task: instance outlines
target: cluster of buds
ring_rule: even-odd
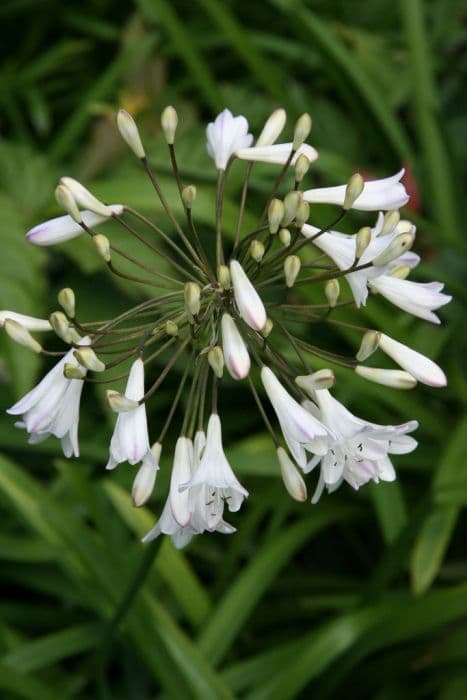
[[[207,149],[218,171],[213,231],[196,225],[196,186],[183,182],[175,151],[178,115],[172,106],[162,112],[161,122],[184,216],[177,218],[150,163],[134,119],[122,109],[117,116],[117,129],[143,167],[166,214],[167,230],[128,205],[103,203],[72,177],[61,178],[55,197],[67,214],[38,225],[25,235],[33,245],[47,246],[86,235],[112,274],[155,289],[154,295],[110,320],[82,320],[73,290],[65,288],[58,295],[59,308],[46,321],[10,311],[0,311],[0,323],[13,340],[40,354],[61,358],[36,387],[9,409],[35,443],[53,435],[60,439],[65,456],[79,456],[78,429],[80,399],[85,383],[126,381],[125,391],[107,390],[108,406],[117,415],[106,469],[125,463],[139,465],[132,492],[134,506],[146,504],[154,489],[164,439],[173,421],[180,420],[167,501],[157,522],[144,540],[166,533],[180,547],[202,531],[232,533],[235,528],[224,520],[224,510],[238,511],[249,491],[239,482],[223,450],[220,414],[223,383],[245,381],[277,451],[278,467],[288,494],[297,501],[307,500],[306,473],[318,469],[312,502],[316,502],[324,489],[331,493],[345,481],[356,489],[368,482],[391,481],[396,475],[389,455],[413,451],[417,443],[409,434],[417,427],[416,421],[384,426],[353,416],[330,392],[336,382],[332,368],[318,368],[333,363],[370,381],[400,389],[410,389],[419,381],[439,388],[447,383],[443,372],[433,361],[376,329],[353,326],[340,317],[349,305],[364,306],[371,290],[407,312],[433,323],[440,322],[434,311],[450,300],[438,282],[420,283],[406,279],[420,259],[412,250],[416,228],[398,214],[409,199],[401,181],[403,170],[390,178],[365,182],[357,172],[342,186],[306,189],[302,186],[318,153],[307,141],[312,124],[308,113],[297,119],[291,141],[277,142],[287,122],[284,110],[278,109],[270,116],[255,143],[245,118],[224,110],[207,128]],[[251,172],[256,162],[276,164],[280,169],[254,229],[244,230]],[[145,406],[177,364],[182,370],[168,415],[154,443],[150,438]],[[247,161],[233,241],[225,236],[223,210],[225,185],[234,160]],[[350,328],[360,337],[350,358],[309,342],[307,330],[311,324],[318,339],[320,327],[328,324]],[[144,250],[146,256],[136,257],[95,229],[110,219]],[[375,222],[351,235],[334,230],[352,209],[377,213]],[[334,203],[339,211],[328,225],[319,228],[310,223],[311,204]],[[53,331],[67,347],[63,352],[46,351],[31,333]],[[390,370],[364,364],[378,350],[388,355],[398,367]],[[145,378],[155,360],[164,367],[148,388]],[[306,287],[316,289],[316,303],[303,303],[299,292]],[[172,267],[169,273],[150,263],[162,258]],[[123,259],[135,268],[131,274],[118,263]],[[129,370],[115,375],[112,370],[130,364]]]

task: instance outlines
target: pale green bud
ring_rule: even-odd
[[[106,390],[106,398],[109,405],[112,410],[117,413],[124,413],[136,409],[140,404],[139,402],[128,398],[124,395],[114,390]]]
[[[360,362],[365,361],[369,357],[377,350],[380,341],[381,333],[374,330],[369,330],[363,335],[360,347],[356,355],[356,359]]]
[[[178,124],[178,116],[176,110],[171,106],[167,106],[162,113],[161,118],[161,124],[167,144],[173,146],[175,138],[175,134]]]
[[[364,252],[367,248],[371,241],[372,237],[371,227],[366,226],[360,229],[356,235],[356,255],[357,261],[362,256]]]
[[[384,215],[384,219],[382,229],[379,235],[382,236],[392,232],[400,222],[400,215],[399,210],[390,210]]]
[[[109,240],[105,235],[101,234],[96,234],[92,239],[99,255],[103,258],[106,263],[110,262],[111,258],[110,244]]]
[[[409,221],[407,220],[400,220],[400,221],[397,226],[397,232],[400,233],[413,233],[415,236],[415,228],[413,224]]]
[[[136,123],[131,115],[125,109],[120,109],[117,114],[117,127],[122,137],[133,152],[139,159],[143,159],[145,156],[145,152]]]
[[[310,215],[310,204],[305,201],[301,201],[297,209],[295,217],[295,224],[297,228],[301,229],[308,220]]]
[[[285,259],[284,264],[284,272],[286,284],[288,288],[292,288],[301,269],[301,262],[300,258],[296,255],[290,255]]]
[[[290,496],[295,500],[299,502],[304,502],[307,498],[307,490],[305,482],[299,471],[286,452],[282,447],[277,447],[277,455],[280,466],[283,482]]]
[[[255,147],[263,147],[273,145],[284,128],[286,121],[286,113],[284,109],[280,108],[274,111],[267,120],[255,144]]]
[[[83,379],[86,374],[85,370],[81,367],[74,365],[70,363],[66,363],[64,367],[64,373],[63,371],[64,376],[68,379]]]
[[[17,343],[26,347],[36,353],[40,353],[42,351],[42,347],[32,336],[26,328],[16,321],[7,318],[4,323],[4,328],[8,335]]]
[[[313,397],[313,392],[319,390],[328,389],[335,385],[335,375],[331,369],[326,368],[315,372],[309,375],[297,376],[295,379],[295,383],[310,396]]]
[[[409,276],[411,272],[411,268],[409,265],[401,264],[393,269],[390,273],[391,276],[394,277],[401,279],[405,279]]]
[[[71,193],[77,204],[87,209],[100,216],[108,217],[112,217],[112,210],[93,195],[80,183],[71,177],[62,177],[60,180],[60,185],[64,185]]]
[[[294,131],[293,144],[293,151],[297,151],[304,142],[308,137],[311,130],[312,125],[312,121],[311,116],[307,113],[303,113],[298,119],[296,123]]]
[[[228,290],[231,288],[231,279],[230,270],[228,266],[224,265],[220,265],[218,269],[218,281],[220,285],[221,285],[223,289]]]
[[[331,279],[326,283],[325,288],[325,294],[330,307],[333,308],[336,306],[339,297],[340,291],[340,287],[339,283],[337,279]]]
[[[415,237],[413,233],[401,233],[394,238],[385,250],[384,250],[372,261],[375,266],[388,264],[397,258],[412,247]]]
[[[414,388],[418,381],[409,373],[401,370],[392,370],[369,367],[361,365],[356,365],[355,370],[356,374],[370,381],[397,389],[408,390]]]
[[[311,162],[307,156],[302,153],[297,159],[295,166],[295,182],[300,183],[308,172]]]
[[[284,203],[280,200],[276,198],[273,198],[270,203],[268,210],[268,217],[269,229],[271,234],[276,234],[278,230],[284,215],[285,210]]]
[[[176,337],[177,336],[179,331],[178,326],[176,323],[171,320],[167,320],[165,324],[165,331],[168,336]]]
[[[274,323],[273,325],[273,321],[269,318],[268,317],[264,326],[261,330],[261,335],[265,338],[267,338],[270,334],[273,329]]]
[[[197,316],[200,310],[200,303],[201,291],[200,287],[197,283],[193,282],[186,282],[184,289],[184,294],[185,306],[188,313],[191,317]]]
[[[285,228],[281,228],[279,232],[279,238],[284,247],[288,247],[290,245],[291,241],[291,235],[289,230]]]
[[[55,197],[57,202],[77,224],[82,224],[82,216],[71,191],[65,185],[59,184],[55,190]]]
[[[249,251],[252,258],[257,263],[261,262],[265,252],[265,248],[264,244],[260,241],[255,239],[251,242]]]
[[[183,188],[182,193],[182,200],[187,210],[191,209],[196,198],[196,192],[197,194],[196,186],[190,185]]]
[[[67,343],[78,343],[81,339],[79,335],[76,331],[70,324],[67,317],[62,312],[59,311],[51,313],[49,320],[56,335]]]
[[[215,346],[209,350],[208,355],[208,362],[217,378],[221,379],[223,375],[224,363],[224,356],[221,347]]]
[[[347,210],[351,208],[357,199],[362,193],[364,188],[364,182],[362,176],[358,173],[354,173],[350,178],[347,185],[346,189],[344,202],[343,207],[344,210]]]
[[[93,349],[89,347],[82,347],[79,349],[74,351],[73,354],[77,361],[84,367],[89,370],[97,372],[101,372],[105,370],[105,365],[97,356]]]
[[[63,288],[58,294],[58,301],[60,305],[64,310],[66,314],[70,318],[74,318],[75,314],[75,296],[74,291],[70,288]]]
[[[301,192],[295,190],[288,193],[287,194],[284,199],[284,213],[280,224],[284,227],[290,224],[295,218],[298,208],[303,200],[303,196]]]
[[[151,447],[151,451],[154,461],[145,459],[141,465],[133,482],[132,489],[132,503],[134,507],[142,507],[149,499],[153,492],[159,467],[159,463],[162,447],[161,443],[156,443]]]

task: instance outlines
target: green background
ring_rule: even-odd
[[[2,52],[0,75],[0,307],[43,316],[56,308],[56,292],[65,285],[77,289],[81,317],[106,318],[138,297],[133,288],[110,281],[93,250],[81,240],[48,251],[27,246],[22,235],[34,224],[58,213],[52,194],[60,174],[78,177],[107,201],[125,201],[160,220],[161,212],[137,164],[118,137],[114,125],[114,111],[122,105],[137,116],[150,155],[169,194],[174,191],[159,129],[159,114],[166,104],[175,104],[180,116],[177,150],[184,180],[198,182],[197,218],[205,228],[212,222],[216,174],[205,153],[204,124],[225,106],[246,115],[255,134],[273,109],[282,105],[289,113],[289,136],[294,119],[305,110],[313,115],[312,141],[322,155],[312,170],[311,183],[342,183],[357,169],[377,177],[394,173],[403,163],[411,172],[416,210],[406,212],[418,225],[416,249],[425,258],[414,279],[444,281],[455,301],[442,311],[440,328],[409,317],[374,297],[356,317],[430,355],[447,370],[449,387],[438,391],[422,386],[406,393],[368,384],[340,370],[335,394],[356,414],[384,424],[419,418],[418,451],[395,459],[399,481],[354,491],[345,486],[315,506],[294,504],[283,489],[273,451],[245,387],[227,382],[219,401],[230,460],[252,495],[232,520],[239,530],[235,536],[204,535],[180,553],[165,540],[153,561],[138,539],[152,525],[165,496],[173,431],[166,447],[155,496],[147,509],[132,510],[128,495],[134,471],[125,464],[110,474],[103,473],[113,418],[104,410],[102,391],[87,391],[81,410],[81,460],[64,460],[54,440],[33,448],[5,413],[0,417],[0,697],[57,700],[233,699],[264,700],[354,698],[459,700],[467,696],[467,569],[465,511],[467,492],[464,339],[465,167],[467,163],[467,18],[462,0],[289,1],[161,0],[60,2],[52,0],[4,0],[1,6]],[[7,408],[36,381],[44,366],[1,334],[0,345],[1,406]],[[156,432],[170,405],[176,375],[151,399],[150,422]],[[271,184],[274,172],[262,167],[247,208],[256,216]],[[321,333],[323,346],[352,354],[356,335]],[[235,170],[227,194],[227,233],[241,182],[241,168]],[[138,582],[138,570],[151,563],[144,583]],[[322,224],[333,212],[322,207],[317,215]],[[353,227],[369,220],[355,215]]]

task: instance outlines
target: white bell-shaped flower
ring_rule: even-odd
[[[441,282],[420,283],[383,274],[368,281],[371,289],[379,293],[396,306],[413,315],[436,324],[440,324],[440,319],[433,311],[449,303],[453,297],[442,292],[444,286]]]
[[[404,186],[400,181],[404,174],[405,170],[401,169],[398,173],[389,177],[365,182],[364,187],[362,192],[353,203],[352,208],[364,211],[373,211],[398,209],[408,203],[409,197]],[[327,203],[343,206],[347,188],[347,184],[334,187],[316,188],[304,191],[303,196],[305,200],[311,203]]]
[[[62,449],[66,457],[79,456],[78,432],[80,400],[84,382],[80,379],[67,379],[64,374],[64,368],[66,363],[79,368],[79,364],[73,354],[74,350],[70,350],[43,378],[42,381],[7,411],[10,415],[22,415],[22,420],[16,423],[16,427],[25,428],[30,435],[29,442],[33,444],[41,442],[51,435],[61,440]],[[90,344],[90,339],[86,336],[78,344],[85,345]],[[83,377],[87,374],[83,368]]]
[[[217,170],[225,170],[230,157],[235,154],[236,150],[249,147],[253,140],[253,135],[248,133],[248,122],[244,116],[240,116],[234,117],[227,108],[216,117],[214,122],[209,123],[206,129],[207,143],[207,150],[209,155],[214,159]]]
[[[110,442],[109,459],[105,469],[113,469],[120,463],[127,461],[133,465],[138,463],[145,459],[149,461],[154,460],[151,452],[148,431],[145,402],[135,408],[118,414],[113,434]],[[144,397],[144,363],[140,357],[133,362],[130,370],[125,391],[125,397],[130,400],[138,402]]]
[[[49,246],[61,243],[75,238],[84,233],[82,226],[74,221],[69,215],[57,217],[37,225],[25,234],[28,242],[38,246]],[[108,220],[108,217],[102,216],[86,210],[82,212],[82,220],[89,228],[93,228],[97,225]],[[114,214],[119,215],[123,212],[123,205],[115,204],[108,207]]]
[[[263,385],[276,413],[286,442],[291,453],[299,466],[303,468],[306,466],[306,450],[321,455],[326,454],[329,432],[323,424],[315,418],[286,391],[270,368],[264,366],[261,371]]]

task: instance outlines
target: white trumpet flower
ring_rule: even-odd
[[[135,408],[118,414],[109,449],[109,459],[105,469],[112,470],[120,463],[127,461],[132,465],[136,464],[145,459],[149,462],[154,463],[154,458],[151,452],[149,440],[145,403],[143,402]],[[133,401],[140,401],[144,395],[144,363],[139,357],[132,364],[128,378],[124,397]]]
[[[398,173],[389,177],[365,182],[363,191],[352,204],[352,208],[364,211],[373,211],[398,209],[408,203],[409,197],[404,186],[400,181],[404,174],[405,170],[401,169]],[[303,195],[305,200],[311,203],[327,203],[343,206],[346,194],[347,184],[334,187],[316,188],[304,191]]]
[[[445,285],[439,282],[420,283],[387,275],[382,275],[369,280],[370,288],[383,296],[394,305],[413,315],[439,325],[440,319],[433,311],[449,303],[453,297],[442,292]]]
[[[26,239],[31,243],[38,246],[49,246],[65,242],[75,238],[84,233],[82,226],[74,221],[69,215],[64,215],[44,222],[36,226],[26,233]],[[92,228],[108,220],[108,217],[102,216],[86,210],[82,212],[82,219],[87,227]],[[124,207],[120,204],[115,204],[108,207],[114,214],[119,215],[123,212]]]
[[[80,379],[67,379],[64,374],[65,365],[79,366],[71,350],[42,378],[41,382],[7,411],[10,415],[22,415],[22,420],[16,423],[16,427],[23,428],[30,434],[29,443],[34,444],[41,442],[52,435],[60,439],[63,452],[66,457],[79,456],[78,430],[80,400],[84,381]],[[90,344],[90,338],[86,337],[80,341],[80,345],[86,345]],[[83,378],[87,372],[83,369]]]
[[[239,149],[248,148],[251,144],[253,140],[253,136],[248,133],[248,122],[244,116],[240,116],[234,117],[228,108],[218,115],[214,122],[208,124],[206,131],[208,154],[214,159],[217,170],[225,170],[230,157]]]
[[[329,432],[324,425],[307,411],[286,391],[270,368],[264,366],[261,371],[261,377],[265,390],[278,418],[285,440],[291,453],[299,466],[303,468],[306,466],[306,451],[322,455],[326,453]]]

